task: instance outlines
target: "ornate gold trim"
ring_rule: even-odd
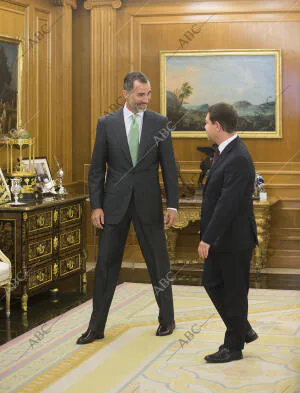
[[[81,230],[80,228],[76,228],[69,231],[66,231],[60,234],[60,250],[65,250],[76,245],[80,245],[81,241]],[[76,243],[77,234],[78,236],[78,240]]]
[[[217,56],[215,55],[224,56],[241,56],[239,55],[252,56],[273,55],[275,60],[275,77],[276,75],[275,86],[276,91],[275,94],[276,99],[275,108],[276,128],[273,132],[269,131],[237,132],[243,138],[258,138],[263,139],[282,138],[282,78],[281,49],[257,49],[253,50],[243,49],[238,50],[196,50],[186,51],[182,50],[166,51],[160,51],[160,110],[163,115],[166,115],[166,72],[167,58],[172,57]],[[207,135],[205,131],[173,131],[172,136],[176,138],[207,138]]]
[[[18,44],[18,52],[17,61],[18,59],[17,68],[18,72],[17,81],[17,126],[18,128],[22,126],[22,114],[21,110],[22,100],[22,84],[23,64],[23,60],[25,52],[24,47],[25,49],[25,38],[17,36],[18,37],[13,37],[4,35],[0,35],[0,40],[5,42],[10,43]]]
[[[17,241],[17,237],[16,233],[17,229],[17,219],[13,218],[2,218],[1,216],[0,221],[12,221],[16,222],[14,224],[14,277],[11,278],[15,279],[16,278],[17,272],[17,250],[16,245]],[[21,268],[21,263],[20,266]]]
[[[181,259],[176,256],[177,241],[181,230],[196,221],[200,221],[202,205],[200,201],[194,200],[196,201],[191,200],[190,204],[179,204],[178,217],[175,225],[169,228],[165,228],[165,233],[168,253],[169,255],[171,266],[178,265],[192,265],[196,264],[203,265],[203,259]],[[254,250],[251,262],[251,273],[260,274],[261,270],[267,265],[268,247],[270,238],[271,218],[271,210],[272,202],[268,201],[264,202],[254,201],[254,211],[257,227],[257,232],[259,244]]]
[[[57,249],[58,245],[58,238],[56,235],[53,240],[53,244],[55,251]]]
[[[28,244],[28,261],[31,265],[32,261],[33,261],[42,257],[44,258],[48,256],[51,256],[53,252],[53,241],[52,237],[48,237],[46,238],[41,240],[37,242],[33,242]],[[43,253],[45,252],[48,241],[50,241],[50,249],[48,253]],[[36,255],[34,258],[32,255],[32,250],[36,249]],[[34,245],[38,244],[37,245],[37,246]]]
[[[53,275],[56,279],[57,278],[59,270],[58,264],[56,261],[53,265]]]
[[[75,0],[53,0],[53,5],[59,7],[70,6],[74,9],[77,9],[77,1]]]
[[[32,227],[29,227],[28,232],[31,233],[33,233],[39,231],[43,231],[46,229],[51,229],[53,226],[53,212],[51,211],[44,211],[36,215],[31,215],[29,218],[29,226],[32,218],[34,220],[36,217],[36,222],[37,226],[36,228]],[[45,216],[50,213],[50,221],[49,225],[45,225],[46,223],[46,218]]]
[[[88,10],[93,10],[91,9],[100,7],[104,6],[108,6],[111,5],[113,9],[119,9],[122,5],[122,1],[120,0],[86,0],[84,4],[84,8]]]
[[[57,223],[58,217],[58,211],[56,208],[54,211],[53,218],[55,225]]]
[[[60,220],[60,224],[66,224],[75,221],[79,221],[81,217],[81,211],[80,207],[81,205],[82,204],[78,203],[68,206],[67,206],[60,208],[60,216],[59,214]],[[77,213],[74,217],[74,215],[76,212],[76,205],[77,207],[78,216]],[[64,211],[67,210],[67,211],[65,214]]]
[[[23,294],[21,298],[21,302],[22,310],[25,312],[27,312],[28,296],[26,286],[24,286],[23,289]]]
[[[79,253],[63,259],[62,258],[59,262],[59,271],[60,277],[64,277],[70,274],[71,273],[78,271],[81,269],[81,257],[80,253]],[[63,272],[63,268],[62,270],[64,263],[67,271]]]
[[[30,291],[36,288],[46,284],[52,281],[53,279],[52,271],[52,267],[51,264],[47,264],[42,267],[35,270],[31,273],[28,274],[32,277],[30,277],[29,276],[28,283],[29,289]],[[31,286],[30,283],[30,278],[32,282],[34,277],[35,276],[39,282],[38,284]],[[46,269],[49,269],[48,274],[49,272],[49,278],[47,281],[45,274]],[[39,274],[39,278],[38,276]]]

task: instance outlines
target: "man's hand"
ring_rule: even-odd
[[[104,213],[103,209],[99,208],[92,210],[91,218],[92,224],[96,227],[100,229],[103,229],[104,221]]]
[[[208,256],[208,254],[210,246],[209,244],[202,241],[200,241],[198,249],[198,253],[200,257],[201,258],[206,259]]]
[[[172,209],[167,209],[167,211],[164,218],[164,222],[167,227],[170,227],[175,224],[177,216],[177,211]]]

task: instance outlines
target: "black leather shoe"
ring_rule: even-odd
[[[245,338],[245,342],[248,344],[254,341],[259,338],[258,334],[251,328],[246,334]],[[223,347],[224,349],[224,344],[222,344],[219,348],[220,351]]]
[[[256,340],[259,337],[257,333],[251,328],[246,334],[245,339],[245,341],[247,344],[252,342]]]
[[[76,344],[81,345],[91,343],[96,340],[105,338],[104,337],[104,333],[102,332],[98,333],[94,331],[92,331],[89,327],[86,332],[82,334],[82,336],[78,338]]]
[[[204,359],[209,363],[224,363],[242,359],[243,358],[242,351],[240,350],[231,350],[227,348],[223,347],[222,349],[219,349],[219,351],[213,354],[207,355]]]
[[[156,336],[166,336],[172,334],[175,328],[175,321],[173,321],[171,325],[172,326],[167,326],[167,327],[160,324],[156,332]]]

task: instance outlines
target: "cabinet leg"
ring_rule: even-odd
[[[256,247],[255,250],[255,270],[256,274],[260,274],[262,267],[262,252],[260,247]]]
[[[28,298],[27,292],[25,287],[24,286],[23,293],[21,300],[22,310],[25,312],[27,312]]]
[[[87,288],[87,277],[86,272],[84,273],[80,276],[80,287],[81,293],[86,294]]]
[[[6,294],[6,315],[8,319],[10,316],[10,305],[11,289],[11,285],[12,284],[8,283],[5,288]]]

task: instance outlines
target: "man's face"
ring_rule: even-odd
[[[216,122],[213,124],[210,119],[210,115],[211,114],[207,113],[205,121],[206,122],[205,126],[205,130],[207,134],[209,140],[213,142],[216,142],[216,138],[218,137],[218,123]]]
[[[150,83],[143,83],[137,80],[135,80],[133,89],[129,92],[123,89],[123,93],[127,103],[127,107],[133,112],[143,112],[146,110],[151,98],[151,88]]]

